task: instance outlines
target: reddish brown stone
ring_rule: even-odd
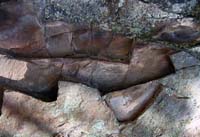
[[[158,31],[156,36],[153,37],[155,38],[164,41],[166,41],[176,43],[182,44],[185,43],[189,44],[194,43],[194,44],[199,42],[200,40],[200,29],[199,25],[194,23],[195,22],[189,22],[189,24],[186,22],[182,22],[184,23],[177,22],[179,23],[172,23],[164,25],[161,25],[161,30]]]
[[[9,59],[8,57],[2,56],[0,59],[0,85],[5,88],[21,92],[25,94],[27,94],[33,97],[40,99],[44,101],[55,101],[57,98],[58,82],[61,71],[61,65],[57,64],[53,64],[47,60],[36,60],[31,61],[31,60],[27,61],[21,60]]]
[[[31,8],[27,5],[20,2],[16,3],[12,2],[6,5],[1,9],[0,32],[0,52],[9,54],[10,55],[18,57],[35,58],[72,57],[86,57],[109,61],[128,62],[129,60],[129,56],[132,51],[132,39],[126,38],[120,35],[113,35],[112,32],[99,30],[100,29],[94,28],[93,29],[83,26],[78,26],[67,24],[63,22],[59,22],[49,23],[43,26],[38,22],[36,15],[34,15]],[[20,4],[23,8],[19,8]]]
[[[63,22],[53,22],[55,23],[50,23],[46,24],[46,26],[47,48],[51,57],[74,57],[78,58],[83,57],[88,57],[94,59],[123,62],[129,62],[130,56],[132,52],[133,40],[120,35],[115,35],[108,31],[103,31],[96,28],[92,29],[88,28],[89,27],[81,26],[77,27],[74,25],[67,24]]]
[[[105,100],[106,100],[107,105],[111,108],[115,115],[118,120],[122,122],[126,121],[135,120],[146,108],[150,106],[154,99],[154,97],[156,97],[161,90],[161,88],[159,84],[150,82],[151,83],[148,83],[131,87],[127,89],[110,93],[107,95]]]
[[[2,8],[0,24],[0,51],[15,57],[17,59],[11,59],[7,57],[0,57],[0,70],[0,86],[2,86],[9,89],[16,90],[40,99],[45,100],[47,95],[47,100],[55,100],[56,94],[49,94],[53,89],[53,93],[57,93],[57,85],[59,80],[64,80],[82,83],[100,90],[103,94],[114,91],[123,89],[163,77],[174,72],[174,68],[168,55],[170,50],[166,48],[161,48],[157,45],[147,44],[145,45],[133,44],[133,40],[120,35],[114,34],[108,31],[99,30],[98,28],[92,28],[81,26],[70,25],[63,22],[52,22],[42,26],[38,21],[29,3],[17,2],[11,2],[3,4]],[[50,58],[46,60],[33,60],[33,58]],[[18,58],[23,56],[23,60]],[[55,96],[55,98],[51,99],[51,96]],[[55,59],[58,57],[62,57],[63,58]]]
[[[163,77],[174,72],[174,67],[168,55],[169,50],[164,48],[159,48],[158,46],[146,45],[142,45],[134,49],[132,58],[130,64],[117,63],[101,61],[86,59],[63,59],[64,66],[62,72],[62,79],[69,81],[78,82],[94,87],[98,89],[102,92],[105,93],[126,88],[135,85],[143,83]]]
[[[19,91],[41,99],[45,100],[46,97],[49,98],[57,93],[57,85],[59,80],[69,81],[82,83],[100,90],[102,94],[103,94],[117,90],[128,88],[128,87],[143,83],[163,77],[174,72],[174,68],[168,55],[168,49],[160,48],[158,46],[146,45],[136,46],[133,52],[134,52],[130,64],[126,64],[122,63],[101,61],[89,59],[46,59],[34,60],[26,59],[22,60],[16,59],[11,59],[5,56],[1,56],[0,61],[0,86],[10,89]]]
[[[0,51],[6,53],[8,53],[12,55],[24,56],[31,57],[37,57],[41,56],[46,57],[48,56],[47,52],[45,49],[45,45],[43,36],[42,29],[36,17],[33,12],[28,5],[28,3],[17,2],[10,2],[1,6],[1,11],[3,15],[3,19],[0,20]]]

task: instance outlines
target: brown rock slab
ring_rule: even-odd
[[[172,42],[181,44],[185,43],[189,44],[194,43],[198,43],[200,40],[200,28],[199,24],[195,23],[191,21],[187,21],[182,20],[184,21],[170,23],[170,24],[167,23],[161,27],[161,29],[156,36],[153,37],[155,38],[164,41]]]
[[[133,57],[132,55],[130,66],[129,64],[129,69],[127,73],[126,79],[124,80],[124,84],[126,85],[130,85],[133,81],[138,84],[139,84],[151,81],[165,76],[171,74],[175,72],[175,70],[172,62],[169,56],[170,53],[171,55],[171,50],[168,48],[159,47],[159,45],[149,44],[146,45],[140,44],[135,47],[133,51]]]
[[[24,3],[26,2],[16,2],[12,1],[1,5],[1,13],[2,18],[0,21],[0,51],[7,54],[19,56],[36,57],[41,57],[39,56],[47,57],[48,55],[47,51],[46,51],[44,46],[45,46],[42,29],[40,25],[36,16],[32,10],[31,5],[30,7],[30,2]]]
[[[168,55],[169,50],[164,48],[160,48],[156,46],[150,45],[142,45],[134,49],[132,58],[130,64],[126,64],[122,63],[101,61],[86,59],[74,60],[76,59],[63,59],[63,64],[64,62],[62,73],[62,79],[68,81],[76,82],[80,82],[89,86],[99,89],[103,93],[107,93],[112,91],[124,89],[134,85],[141,84],[153,80],[163,77],[170,74],[174,72],[174,67]]]
[[[2,65],[0,75],[0,85],[9,89],[16,90],[34,96],[32,97],[42,98],[45,96],[56,96],[48,93],[51,91],[57,91],[57,85],[59,80],[69,81],[82,83],[100,90],[103,94],[117,90],[121,90],[135,85],[140,84],[163,77],[174,72],[174,68],[169,57],[169,50],[166,48],[162,48],[149,44],[145,45],[133,44],[133,40],[117,34],[114,34],[109,31],[104,31],[97,28],[93,28],[79,25],[79,26],[72,25],[61,22],[52,22],[42,26],[34,13],[30,2],[14,1],[0,5],[2,18],[0,21],[0,51],[19,59],[10,59],[7,57],[3,57],[0,61]],[[34,58],[51,58],[46,60],[31,60]],[[54,59],[61,56],[64,59]],[[23,60],[18,57],[24,57]],[[73,59],[77,57],[80,59]]]
[[[121,63],[117,62],[112,62],[102,61],[90,59],[76,59],[72,58],[60,59],[61,58],[55,59],[15,59],[4,56],[0,56],[0,85],[8,89],[16,90],[21,92],[46,101],[54,101],[57,96],[57,85],[59,80],[75,82],[81,83],[96,88],[103,94],[114,91],[119,90],[125,89],[132,86],[143,83],[163,77],[170,74],[174,72],[174,68],[168,55],[168,49],[161,48],[151,45],[138,45],[134,50],[134,55],[131,60],[130,64]]]
[[[112,32],[108,31],[104,31],[97,28],[90,28],[87,26],[82,26],[80,25],[78,26],[74,24],[69,24],[59,21],[55,21],[57,22],[52,22],[48,23],[44,26],[45,28],[45,32],[44,34],[46,38],[47,43],[46,48],[48,51],[50,57],[61,57],[68,58],[66,57],[80,58],[84,58],[82,57],[88,58],[108,61],[117,62],[124,62],[129,63],[130,59],[130,55],[132,54],[133,43],[133,39],[127,38],[121,35],[117,34],[113,34]]]
[[[56,64],[53,64],[47,60],[25,60],[27,61],[21,60],[12,59],[10,58],[5,56],[1,56],[0,59],[0,85],[5,88],[8,89],[15,90],[32,96],[33,97],[40,99],[44,101],[52,101],[56,100],[57,96],[58,86],[58,79],[60,74],[61,69],[59,64],[55,65]]]
[[[75,55],[79,56],[79,54],[83,56],[84,56],[97,59],[111,61],[125,62],[129,62],[129,58],[132,53],[133,40],[120,35],[114,35],[112,32],[99,30],[98,28],[93,28],[95,29],[79,30],[75,31],[73,34],[73,47],[75,54]]]
[[[1,5],[0,22],[0,52],[6,54],[13,56],[19,57],[38,58],[71,57],[84,57],[93,58],[101,60],[113,61],[122,62],[129,62],[131,51],[132,53],[133,40],[125,37],[121,35],[114,34],[109,31],[104,31],[97,28],[92,28],[85,26],[73,24],[69,24],[62,22],[51,22],[43,25],[39,22],[37,17],[34,13],[30,2],[25,3],[20,1],[16,2],[12,1]]]
[[[105,100],[107,104],[111,109],[114,113],[117,119],[122,122],[127,121],[135,120],[146,108],[150,106],[150,105],[161,90],[161,88],[160,84],[151,82],[149,83],[148,83],[131,87],[130,88],[119,91],[114,92],[107,94]]]
[[[73,33],[70,25],[63,22],[52,22],[50,23],[49,23],[44,26],[45,28],[45,33],[44,33],[46,40],[46,49],[48,50],[50,57],[64,57],[68,55],[69,56],[74,54],[73,49],[71,43],[72,43],[72,39]]]
[[[105,137],[113,133],[117,134],[119,133],[118,124],[113,114],[101,98],[97,90],[83,85],[65,82],[59,82],[59,92],[58,99],[54,102],[46,103],[16,92],[5,92],[4,100],[3,111],[2,115],[0,119],[0,135],[3,135],[4,132],[8,132],[11,136],[28,137],[53,137],[57,135],[61,135],[65,137],[69,136],[72,137],[86,137],[88,136],[95,137],[98,132],[98,136]]]

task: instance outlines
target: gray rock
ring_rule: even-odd
[[[34,137],[49,137],[61,135],[65,137],[69,136],[74,137],[80,136],[81,137],[104,137],[108,136],[112,134],[119,134],[119,129],[118,124],[114,116],[110,110],[102,100],[100,95],[97,90],[90,88],[80,84],[76,84],[64,82],[59,82],[59,96],[56,102],[49,103],[45,103],[34,99],[20,93],[6,92],[4,98],[3,110],[4,112],[0,119],[0,130],[9,132],[13,137],[25,137],[29,136]]]
[[[149,32],[155,27],[158,22],[163,22],[175,20],[183,18],[185,14],[189,14],[195,6],[197,4],[197,0],[181,1],[164,0],[160,1],[156,0],[149,0],[145,1],[139,0],[122,0],[110,1],[102,0],[104,1],[92,0],[77,1],[68,0],[60,1],[62,0],[48,1],[42,0],[38,0],[34,2],[35,8],[40,9],[40,17],[43,18],[45,17],[48,20],[63,20],[69,23],[87,24],[97,26],[99,26],[104,29],[109,29],[115,31],[113,32],[121,33],[135,37],[142,35]],[[45,9],[45,14],[41,14],[44,10],[45,5],[49,5]]]
[[[199,100],[200,89],[199,85],[200,85],[199,79],[200,73],[200,67],[197,59],[195,63],[195,58],[191,57],[186,53],[179,53],[173,56],[176,69],[178,69],[177,73],[160,80],[165,88],[161,93],[154,104],[136,121],[129,125],[125,125],[122,133],[128,136],[134,136],[138,137],[143,136],[153,137],[160,136],[165,137],[169,137],[173,136],[182,137],[182,136],[187,137],[191,136],[198,137],[200,133],[199,130],[199,115],[198,117],[200,109],[199,106],[200,103]]]

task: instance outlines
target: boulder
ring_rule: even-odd
[[[145,109],[147,109],[154,100],[161,90],[161,85],[160,85],[157,83],[149,82],[151,83],[148,83],[131,87],[127,89],[119,91],[117,91],[107,94],[105,100],[108,105],[114,113],[117,119],[118,120],[122,122],[134,120],[143,113]]]

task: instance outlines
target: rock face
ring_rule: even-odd
[[[125,123],[121,123],[116,120],[115,116],[109,108],[105,104],[97,90],[85,86],[81,84],[77,84],[64,82],[59,82],[59,92],[57,102],[45,103],[37,100],[25,95],[15,92],[5,92],[3,108],[3,113],[0,119],[0,131],[2,136],[11,137],[28,137],[26,136],[37,137],[67,136],[76,137],[78,136],[83,137],[107,137],[111,136],[118,137],[142,137],[140,136],[149,137],[161,136],[164,137],[175,136],[198,137],[200,133],[198,128],[199,114],[199,82],[199,61],[189,55],[182,52],[171,56],[177,70],[177,73],[161,80],[162,84],[165,85],[164,89],[156,99],[152,106],[145,111],[138,119],[132,122]],[[186,69],[182,68],[190,67]]]
[[[46,24],[45,28],[46,28],[47,45],[47,49],[51,57],[86,57],[104,60],[110,61],[129,62],[129,54],[130,56],[132,51],[133,45],[133,40],[122,36],[123,35],[115,35],[111,33],[113,32],[107,31],[102,31],[96,28],[91,29],[85,26],[75,26],[61,22],[54,22],[52,23]],[[54,46],[59,44],[59,47]],[[65,28],[65,30],[62,29]]]
[[[100,1],[92,0],[79,1],[73,2],[69,0],[59,1],[49,1],[37,0],[33,2],[28,0],[8,1],[0,1],[0,97],[0,105],[3,109],[0,121],[0,136],[31,137],[108,137],[126,137],[187,136],[199,136],[198,124],[199,118],[199,103],[198,99],[199,85],[199,60],[183,52],[179,52],[180,48],[198,58],[200,48],[189,49],[199,45],[200,34],[198,18],[192,16],[198,2],[194,0],[187,1],[155,0]],[[173,45],[173,50],[167,47]],[[63,21],[54,21],[62,18]],[[66,11],[69,6],[70,11]],[[40,101],[50,102],[45,103]]]
[[[147,82],[161,77],[165,76],[174,72],[174,68],[168,55],[169,49],[160,48],[152,46],[144,46],[140,46],[135,48],[133,52],[133,56],[129,65],[124,64],[120,63],[111,63],[102,61],[90,60],[66,61],[64,64],[62,74],[64,80],[76,82],[80,82],[98,89],[103,93],[105,93],[130,87],[131,86]],[[153,70],[157,70],[156,72]]]
[[[18,90],[23,93],[31,95],[34,97],[44,100],[54,101],[57,97],[51,97],[51,93],[56,96],[55,90],[57,90],[58,80],[62,80],[82,83],[100,90],[104,94],[112,91],[119,90],[160,78],[174,72],[174,67],[169,57],[170,49],[158,46],[150,43],[146,44],[133,43],[133,40],[119,35],[114,35],[108,31],[101,31],[97,29],[79,26],[70,25],[63,22],[54,22],[46,24],[42,26],[37,19],[29,3],[21,1],[17,2],[10,2],[2,4],[2,10],[5,15],[5,20],[1,20],[2,25],[0,31],[1,32],[0,51],[17,59],[2,58],[1,62],[3,67],[1,82],[0,82],[3,87],[14,90]],[[23,72],[19,75],[15,76],[15,71],[11,68],[16,68]],[[35,58],[49,58],[45,60]],[[20,9],[20,13],[16,13],[18,9]],[[118,63],[114,63],[117,59]],[[11,69],[5,69],[6,67]]]
[[[172,57],[176,67],[179,71],[176,72],[176,74],[167,77],[161,80],[161,84],[165,85],[164,92],[163,90],[156,100],[156,101],[137,121],[131,124],[122,131],[128,136],[138,136],[136,137],[145,136],[150,136],[154,137],[157,136],[168,137],[172,136],[189,137],[191,136],[198,137],[200,134],[198,126],[199,116],[197,116],[199,112],[199,100],[198,98],[200,90],[199,85],[199,61],[187,54],[182,52],[177,54]]]
[[[114,116],[110,110],[103,101],[97,90],[90,88],[80,84],[76,84],[64,82],[59,82],[59,95],[57,101],[50,103],[44,103],[40,101],[33,99],[32,98],[19,93],[7,92],[5,94],[3,108],[4,113],[0,119],[0,123],[1,133],[8,132],[13,136],[28,137],[26,136],[37,137],[42,137],[65,136],[63,137],[72,136],[70,137],[85,136],[91,137],[98,136],[108,136],[112,134],[118,134],[118,124]]]
[[[153,100],[153,98],[157,96],[161,90],[161,85],[157,84],[159,83],[154,83],[150,82],[145,84],[135,86],[121,91],[112,92],[112,93],[106,95],[106,102],[111,109],[112,109],[115,114],[116,118],[120,121],[129,121],[134,119],[139,116],[143,112],[145,108],[147,108]]]
[[[200,34],[199,30],[200,28],[199,24],[195,24],[194,22],[187,20],[189,21],[185,20],[187,21],[176,22],[175,24],[175,22],[169,26],[168,26],[166,22],[166,24],[162,26],[162,30],[156,35],[158,36],[153,36],[156,38],[163,41],[166,41],[174,43],[183,43],[192,44],[199,43],[200,38]]]
[[[130,64],[116,63],[101,61],[85,59],[53,59],[27,60],[21,60],[11,59],[3,55],[0,59],[1,68],[0,79],[0,85],[8,89],[17,90],[21,92],[46,101],[54,101],[56,98],[58,81],[62,80],[82,83],[89,86],[94,87],[100,90],[102,94],[103,94],[117,90],[125,89],[125,88],[150,81],[165,76],[174,72],[174,68],[172,63],[167,54],[170,51],[167,49],[150,46],[140,46],[134,49],[134,55],[131,60]],[[154,72],[155,68],[158,71]]]
[[[61,71],[61,64],[53,64],[47,60],[34,61],[30,62],[25,61],[21,60],[10,59],[10,58],[5,56],[1,56],[0,59],[0,70],[1,68],[0,77],[0,85],[5,88],[10,89],[16,90],[42,100],[47,101],[54,101],[57,99],[58,81]]]
[[[47,56],[47,54],[44,48],[44,40],[42,30],[37,18],[36,17],[33,11],[28,4],[21,2],[11,2],[13,1],[1,5],[1,13],[3,17],[5,17],[0,20],[0,32],[1,30],[0,39],[0,43],[1,53],[6,52],[18,54],[22,54],[21,57],[25,54],[32,54],[30,55],[34,57],[34,55],[35,51],[38,55]]]

